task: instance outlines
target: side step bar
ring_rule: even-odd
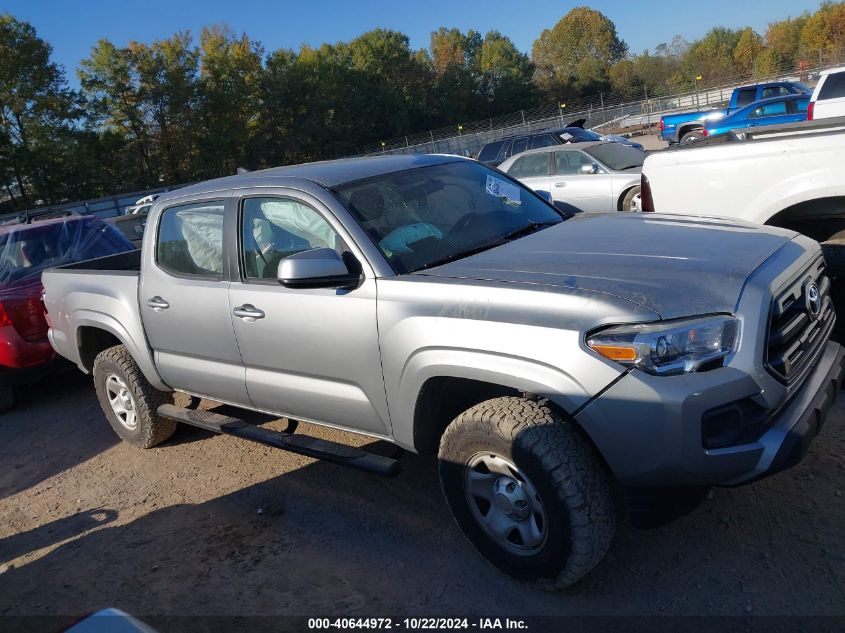
[[[398,460],[378,455],[353,447],[309,436],[271,430],[255,425],[250,424],[239,418],[226,416],[207,411],[188,409],[165,403],[158,408],[158,414],[162,417],[217,433],[233,436],[307,456],[332,462],[388,477],[397,475],[401,467]]]

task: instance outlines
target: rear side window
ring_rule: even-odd
[[[481,162],[486,162],[495,160],[499,153],[505,141],[495,141],[484,146],[478,156],[478,160]]]
[[[809,99],[800,99],[791,102],[791,107],[790,112],[803,113],[807,113],[809,103]]]
[[[845,97],[845,71],[837,73],[833,73],[826,76],[818,95],[818,100],[833,99]]]
[[[755,101],[756,92],[756,88],[750,88],[746,89],[740,89],[738,93],[736,102],[736,106],[740,107],[751,104]]]
[[[558,144],[557,142],[551,134],[541,134],[533,137],[531,141],[531,149],[537,149],[545,147],[553,146]]]
[[[544,152],[543,153],[531,154],[518,159],[515,162],[508,171],[509,175],[518,178],[541,177],[549,175],[549,157],[548,153]]]
[[[156,248],[156,263],[165,271],[178,276],[188,275],[210,277],[221,277],[223,270],[223,229],[224,207],[223,201],[195,203],[168,208],[162,212],[159,224]]]

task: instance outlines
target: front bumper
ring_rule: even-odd
[[[724,448],[704,448],[702,436],[702,419],[705,413],[720,406],[761,396],[761,387],[749,374],[732,367],[671,377],[652,376],[636,370],[629,372],[577,414],[576,419],[592,439],[618,480],[624,485],[640,487],[739,485],[773,474],[799,462],[818,433],[839,391],[843,376],[843,350],[837,343],[828,342],[801,387],[768,417],[759,436],[753,441]]]

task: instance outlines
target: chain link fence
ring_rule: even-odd
[[[812,67],[803,62],[799,71],[791,66],[762,77],[754,73],[729,72],[726,76],[695,79],[695,90],[665,96],[649,97],[647,89],[643,89],[639,99],[620,93],[602,93],[561,104],[553,104],[477,121],[458,124],[422,133],[394,138],[366,148],[360,155],[423,153],[445,153],[475,156],[486,143],[513,136],[565,125],[576,120],[585,119],[584,127],[604,133],[634,133],[647,130],[656,125],[664,114],[696,109],[708,109],[727,105],[734,88],[741,85],[771,81],[800,81],[812,86],[816,83],[820,71],[845,64],[845,49],[833,54],[828,54]]]

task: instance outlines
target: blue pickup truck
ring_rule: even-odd
[[[766,99],[794,94],[809,94],[813,91],[801,82],[772,82],[767,83],[738,87],[733,90],[728,107],[723,109],[715,109],[667,115],[661,117],[659,138],[672,144],[688,142],[703,137],[704,126],[706,122],[716,121],[754,102]]]

